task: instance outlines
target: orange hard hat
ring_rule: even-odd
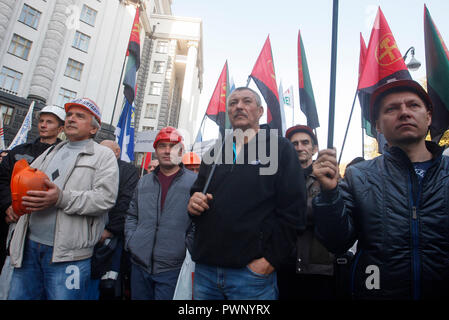
[[[196,153],[192,152],[187,152],[189,153],[185,153],[182,157],[182,163],[185,165],[199,165],[201,164],[201,160],[199,156]]]
[[[17,161],[14,167],[10,184],[12,201],[12,207],[15,213],[20,216],[24,214],[30,213],[22,204],[22,197],[27,195],[27,191],[32,190],[37,190],[44,191],[49,190],[44,183],[44,180],[48,179],[47,175],[43,172],[34,168],[30,167],[25,159],[20,159],[22,160]]]
[[[153,144],[154,149],[156,149],[157,145],[160,141],[166,141],[180,143],[183,139],[181,135],[174,127],[168,126],[169,127],[162,128],[157,135]]]

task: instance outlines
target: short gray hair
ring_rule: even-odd
[[[240,91],[242,91],[247,90],[253,93],[255,97],[257,107],[258,106],[262,106],[262,101],[260,95],[254,90],[248,87],[239,87],[235,89],[231,92]],[[227,101],[227,105],[228,105],[231,94],[229,94]]]
[[[92,117],[91,123],[92,127],[99,129],[100,129],[101,126],[97,119],[93,116]],[[95,137],[99,130],[97,130],[97,132],[95,134],[91,135],[91,138],[95,138]]]

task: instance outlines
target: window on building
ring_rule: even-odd
[[[31,48],[32,42],[16,34],[14,34],[9,47],[8,52],[9,53],[26,60],[28,59],[29,53]]]
[[[19,21],[35,29],[37,29],[41,13],[35,9],[31,7],[26,4],[24,4],[19,19]]]
[[[154,130],[154,127],[150,126],[143,126],[142,129],[142,131],[150,131]]]
[[[0,75],[0,87],[6,90],[10,91],[17,94],[19,87],[22,76],[22,73],[16,71],[6,67],[2,67]]]
[[[164,71],[165,65],[165,61],[154,61],[153,69],[153,73],[162,74]]]
[[[82,71],[84,66],[84,64],[70,58],[69,57],[68,61],[64,75],[68,77],[72,78],[76,80],[80,80]]]
[[[168,41],[163,40],[159,40],[157,43],[156,52],[159,53],[168,53]]]
[[[146,105],[145,116],[143,117],[151,119],[156,119],[158,106],[157,104],[148,104]]]
[[[76,98],[76,92],[68,90],[64,88],[60,88],[58,98],[57,105],[61,107],[64,107],[65,103],[66,103]]]
[[[11,122],[12,117],[14,109],[15,108],[5,105],[0,105],[0,111],[2,112],[3,120],[3,125],[9,125]]]
[[[82,12],[81,10],[80,20],[92,26],[96,25],[95,24],[96,17],[97,13],[97,11],[91,8],[86,5],[83,5]]]
[[[89,51],[88,50],[90,39],[90,37],[89,36],[78,31],[76,31],[73,43],[73,47],[74,47],[85,52]]]
[[[160,82],[151,82],[150,85],[150,90],[149,94],[152,95],[161,95],[162,87],[162,83]]]

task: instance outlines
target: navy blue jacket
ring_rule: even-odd
[[[426,142],[427,148],[433,155],[433,163],[426,173],[420,188],[413,165],[405,153],[401,149],[394,147],[387,150],[385,154],[369,161],[362,162],[348,168],[345,176],[336,189],[330,192],[322,192],[314,201],[317,238],[333,253],[344,253],[358,239],[357,251],[352,268],[351,285],[354,298],[375,299],[419,299],[448,297],[449,291],[449,157],[441,156],[442,149],[432,142]]]

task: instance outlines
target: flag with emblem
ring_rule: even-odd
[[[267,104],[267,122],[271,129],[282,129],[282,124],[278,89],[276,79],[271,47],[269,35],[255,64],[250,76],[253,79]]]
[[[220,134],[224,137],[225,129],[231,128],[227,112],[226,104],[229,91],[228,90],[229,86],[228,75],[228,65],[227,61],[226,61],[214,90],[206,111],[206,116],[212,120],[218,125],[220,130]]]
[[[360,103],[364,118],[369,120],[369,103],[372,93],[379,87],[390,81],[404,79],[412,79],[393,35],[383,13],[379,7],[369,41],[364,64],[362,73],[361,73],[358,85]],[[375,124],[371,123],[371,132],[373,136],[378,136],[375,128]]]
[[[425,5],[424,20],[425,48],[426,56],[427,87],[428,93],[432,101],[433,107],[432,124],[431,122],[430,131],[432,140],[438,142],[443,134],[449,127],[449,52],[439,32],[430,15],[428,8]]]
[[[316,105],[314,97],[312,85],[311,81],[305,52],[300,30],[298,32],[298,77],[299,87],[300,107],[302,111],[305,115],[307,120],[307,124],[310,128],[315,129],[320,126],[317,111]]]
[[[121,150],[120,159],[127,162],[130,162],[134,160],[134,130],[135,110],[134,106],[130,104],[125,97],[125,105],[120,116],[117,126],[115,130],[116,141],[119,145]]]
[[[365,41],[362,35],[362,33],[360,33],[360,47],[359,68],[359,80],[360,80],[363,69],[365,62],[367,51],[367,49]],[[371,124],[364,116],[362,112],[362,125],[364,130],[367,135],[373,138],[375,138],[371,130]],[[362,105],[362,100],[360,97],[360,93],[359,96],[360,105]]]

